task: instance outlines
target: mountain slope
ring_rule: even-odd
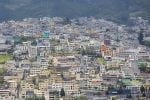
[[[150,0],[0,0],[0,21],[8,20],[13,19],[17,20],[22,19],[28,17],[42,17],[46,16],[51,17],[56,16],[73,18],[80,17],[88,17],[92,16],[100,18],[104,18],[118,22],[122,22],[123,23],[128,21],[129,16],[142,16],[146,18],[150,15]]]

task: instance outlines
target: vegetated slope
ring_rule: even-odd
[[[146,18],[149,18],[150,12],[150,0],[0,0],[0,21],[8,20],[12,19],[17,20],[29,17],[43,17],[47,16],[48,17],[52,17],[56,16],[61,17],[75,18],[80,17],[89,17],[91,16],[99,18],[103,18],[123,23],[128,21],[129,16],[142,16]]]

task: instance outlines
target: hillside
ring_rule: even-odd
[[[129,16],[142,16],[148,19],[150,19],[149,17],[150,15],[150,0],[0,0],[0,21],[5,21],[10,20],[12,19],[17,20],[29,17],[45,17],[43,16],[51,17],[55,16],[64,17],[74,18],[79,17],[88,17],[92,16],[100,18],[104,18],[118,22],[119,22],[123,23],[128,21]]]

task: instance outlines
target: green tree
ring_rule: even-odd
[[[65,92],[63,88],[62,88],[60,92],[60,96],[63,97],[65,96]]]
[[[146,94],[144,93],[141,95],[144,97],[146,97]]]
[[[143,45],[143,40],[144,36],[143,33],[139,33],[138,36],[138,40],[141,45]]]
[[[115,89],[113,88],[115,87],[111,85],[109,86],[108,87],[108,91]]]
[[[81,97],[78,97],[74,100],[88,100],[86,96],[79,96]]]
[[[129,94],[128,93],[127,98],[131,99],[129,98],[132,98],[132,96],[133,95]]]
[[[140,90],[142,94],[145,93],[145,89],[143,85],[140,87]]]
[[[0,84],[3,84],[4,82],[4,77],[2,76],[0,76]]]
[[[37,41],[35,40],[33,40],[31,44],[33,46],[37,46]]]
[[[116,100],[115,96],[114,98],[113,96],[112,100]]]
[[[0,76],[3,76],[6,71],[6,69],[2,68],[0,68]]]
[[[144,45],[150,47],[150,41],[144,41]]]
[[[48,63],[49,65],[53,65],[53,60],[51,59]]]
[[[64,79],[64,76],[62,71],[61,74],[61,78]]]
[[[32,82],[35,86],[36,84],[36,77],[33,77],[32,80]]]
[[[147,65],[143,63],[139,65],[141,66],[139,67],[140,71],[145,72],[146,70]]]

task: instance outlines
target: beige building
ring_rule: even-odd
[[[11,93],[10,90],[0,90],[0,100],[15,100],[15,99],[12,95],[11,97]]]
[[[17,88],[17,81],[15,80],[11,80],[7,81],[9,83],[9,87],[14,89]]]
[[[33,83],[24,81],[21,81],[21,89],[24,90],[33,90],[35,86],[34,85]]]

